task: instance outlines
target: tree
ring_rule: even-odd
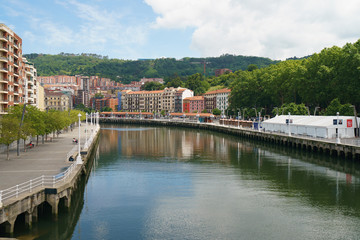
[[[100,109],[102,110],[99,111],[104,112],[112,112],[113,110],[113,109],[107,106],[104,107]]]
[[[200,112],[202,113],[208,113],[206,109],[205,109]]]
[[[209,89],[210,85],[206,80],[203,80],[203,76],[200,74],[199,73],[189,76],[185,84],[186,88],[191,89],[194,93],[196,95],[200,95],[204,93]]]
[[[7,115],[0,118],[0,143],[6,145],[7,147],[7,151],[6,149],[7,155],[7,160],[9,160],[9,148],[10,144],[17,140],[18,140],[18,136],[19,130],[20,121],[12,116],[11,115]]]
[[[164,85],[158,82],[153,81],[151,82],[147,82],[143,85],[141,86],[141,90],[145,90],[149,91],[160,90],[164,89],[165,87]]]
[[[259,68],[258,67],[258,66],[254,64],[250,64],[249,66],[248,64],[247,71],[253,71]]]
[[[213,109],[212,113],[214,114],[212,115],[221,115],[221,110],[217,109],[219,108],[214,108],[216,109]]]
[[[337,114],[338,111],[340,115],[345,116],[352,116],[354,115],[353,108],[351,104],[341,104],[338,98],[334,99],[333,99],[326,109],[325,111],[325,115],[330,116],[336,116]]]

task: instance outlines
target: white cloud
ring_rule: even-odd
[[[75,13],[80,20],[79,26],[79,31],[74,33],[73,35],[77,45],[86,46],[88,52],[102,52],[112,47],[122,48],[127,51],[126,45],[139,44],[143,44],[147,36],[147,32],[144,26],[137,25],[133,26],[124,25],[121,13],[104,9],[96,5],[82,3],[75,0],[66,0],[58,3]]]
[[[323,48],[335,45],[341,46],[347,42],[352,42],[360,38],[360,29],[357,25],[360,21],[360,5],[357,0],[342,1],[338,0],[305,0],[301,1],[287,0],[270,1],[266,0],[179,0],[144,0],[148,5],[152,7],[153,11],[159,15],[152,27],[159,28],[177,29],[190,27],[195,29],[192,36],[192,48],[198,51],[204,56],[215,56],[226,53],[262,56],[278,59],[295,56],[302,56],[319,51]]]

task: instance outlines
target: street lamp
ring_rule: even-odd
[[[81,119],[80,119],[82,115],[80,113],[78,114],[79,120],[79,124],[78,139],[78,154],[76,162],[78,164],[82,164],[81,154],[80,149],[81,151],[80,147],[81,147],[80,141],[81,133],[80,127],[81,129],[80,125],[81,123]]]
[[[338,128],[339,124],[339,112],[335,113],[337,114],[337,121],[336,136],[336,143],[340,143],[339,132],[339,126]]]
[[[290,122],[291,124],[290,118],[291,116],[289,111],[288,114],[288,136],[291,136],[291,131]]]
[[[351,105],[348,107],[353,107],[354,112],[355,128],[355,138],[359,136],[359,130],[357,118],[357,113],[355,105]]]
[[[276,108],[276,116],[278,116],[279,112],[279,108],[278,107],[274,107],[275,110]]]
[[[317,109],[321,108],[319,107],[315,107],[314,114],[315,117],[316,115]]]
[[[85,126],[85,135],[86,133],[85,144],[87,141],[87,130],[88,132],[87,127],[88,113],[86,113],[86,117]]]

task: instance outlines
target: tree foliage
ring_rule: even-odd
[[[250,71],[238,71],[232,74],[237,78],[231,82],[230,87],[232,91],[230,98],[230,109],[242,108],[264,107],[266,112],[270,114],[275,107],[279,107],[285,104],[293,103],[297,106],[303,103],[312,111],[317,107],[325,110],[332,100],[337,98],[339,102],[350,103],[341,110],[337,107],[337,111],[341,111],[341,115],[350,114],[351,109],[350,104],[360,107],[360,96],[358,93],[360,89],[360,40],[353,44],[349,43],[342,47],[325,48],[319,53],[314,54],[310,57],[298,60],[288,60],[263,68]],[[221,78],[212,79],[212,85],[227,82],[231,76],[226,75]],[[334,114],[331,106],[326,114]],[[307,115],[307,109],[302,108],[301,112]]]
[[[101,77],[107,77],[115,81],[120,81],[124,83],[129,83],[132,81],[139,81],[140,78],[145,77],[153,78],[154,77],[160,77],[164,78],[172,76],[176,74],[182,77],[192,75],[198,73],[203,73],[203,61],[209,62],[206,67],[206,76],[215,76],[215,69],[228,68],[234,71],[241,70],[246,70],[249,64],[255,64],[260,67],[264,67],[277,62],[266,58],[229,55],[228,54],[218,57],[206,58],[185,58],[178,60],[174,58],[167,58],[143,60],[130,60],[112,59],[94,54],[72,54],[62,53],[57,55],[43,54],[23,54],[27,59],[35,64],[38,72],[39,76],[62,75],[97,75]]]

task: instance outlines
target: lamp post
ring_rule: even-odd
[[[87,140],[87,130],[88,132],[87,128],[88,114],[89,113],[86,113],[86,117],[85,126],[85,135],[86,133],[85,137],[86,135],[85,142],[86,144]]]
[[[291,116],[289,111],[288,114],[288,136],[291,136],[291,129],[290,125],[291,123],[290,118]]]
[[[274,107],[275,110],[276,108],[276,116],[278,116],[279,112],[279,108],[278,107]]]
[[[79,119],[79,124],[78,139],[78,154],[76,162],[78,164],[82,164],[81,154],[80,150],[81,152],[81,142],[80,144],[81,131],[80,129],[81,119],[80,119],[82,115],[79,113],[78,115]]]
[[[339,124],[339,112],[335,113],[337,114],[337,121],[336,136],[336,143],[340,143],[339,132],[339,126],[338,128]]]
[[[261,120],[261,110],[259,113],[258,126],[258,131],[261,132],[260,126],[261,122],[260,118]]]
[[[357,118],[357,113],[355,105],[351,105],[348,107],[353,107],[354,112],[355,128],[355,138],[359,137],[359,128]]]
[[[319,107],[315,107],[314,114],[315,117],[316,115],[317,109],[321,108]]]

